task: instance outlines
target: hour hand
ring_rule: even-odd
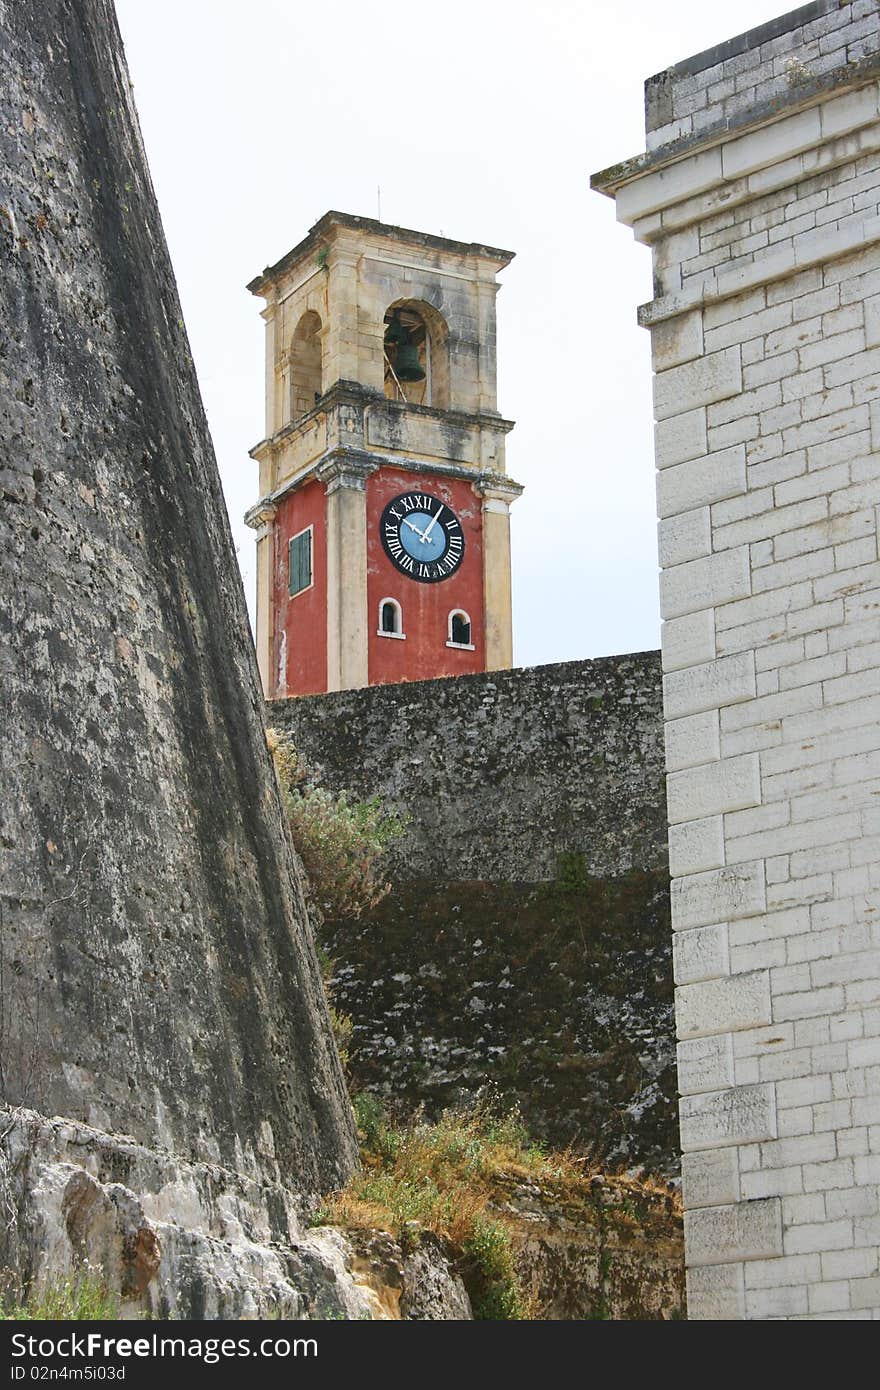
[[[408,518],[405,518],[405,523],[413,530],[422,541],[426,541],[426,535],[413,521]]]

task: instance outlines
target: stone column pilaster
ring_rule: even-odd
[[[509,511],[510,504],[522,493],[522,486],[505,478],[482,479],[474,488],[482,499],[486,669],[509,669],[513,663],[511,565]]]
[[[255,641],[258,667],[265,699],[274,698],[276,682],[272,664],[272,619],[273,615],[272,590],[275,539],[274,528],[276,509],[272,503],[264,502],[256,505],[246,516],[246,523],[256,530],[256,624]]]
[[[330,691],[365,686],[368,682],[366,479],[375,469],[374,464],[343,457],[332,458],[318,467],[317,478],[326,484],[327,551],[327,686]]]

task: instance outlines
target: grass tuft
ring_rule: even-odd
[[[459,1252],[459,1265],[477,1318],[512,1320],[531,1317],[527,1301],[517,1282],[509,1224],[491,1205],[500,1177],[529,1178],[571,1188],[589,1200],[589,1180],[581,1161],[567,1154],[551,1154],[529,1137],[517,1110],[501,1115],[482,1105],[464,1112],[448,1112],[433,1124],[418,1119],[405,1126],[392,1125],[377,1097],[364,1092],[353,1100],[364,1164],[345,1189],[334,1195],[317,1219],[350,1228],[387,1228],[406,1246],[422,1231],[431,1231]]]
[[[118,1298],[101,1281],[89,1274],[77,1274],[34,1291],[22,1302],[0,1304],[0,1320],[64,1320],[109,1321],[117,1320],[120,1315]]]

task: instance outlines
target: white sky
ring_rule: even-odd
[[[245,282],[292,247],[328,208],[376,217],[379,185],[383,221],[516,250],[499,298],[500,410],[518,423],[508,440],[508,471],[527,488],[512,510],[515,660],[521,666],[659,646],[648,335],[635,326],[635,306],[651,297],[650,253],[615,222],[613,204],[587,188],[590,173],[644,149],[642,86],[646,76],[790,9],[784,0],[740,0],[735,8],[700,0],[543,0],[448,0],[442,5],[256,0],[116,0],[144,137],[217,455],[249,602],[253,603],[254,543],[241,515],[257,496],[257,465],[247,457],[263,428],[263,323]]]

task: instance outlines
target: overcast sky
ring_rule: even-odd
[[[508,471],[527,488],[512,510],[515,660],[521,666],[659,646],[648,335],[635,326],[635,308],[651,295],[650,256],[615,219],[612,202],[588,190],[589,174],[644,149],[642,90],[645,77],[786,10],[785,0],[741,0],[735,8],[696,0],[543,0],[445,0],[444,4],[259,0],[116,0],[149,159],[217,455],[249,602],[253,605],[254,543],[240,517],[257,495],[257,465],[247,457],[263,428],[263,323],[245,282],[292,247],[328,208],[376,217],[378,187],[385,222],[516,250],[499,298],[500,410],[518,423],[508,442]]]

